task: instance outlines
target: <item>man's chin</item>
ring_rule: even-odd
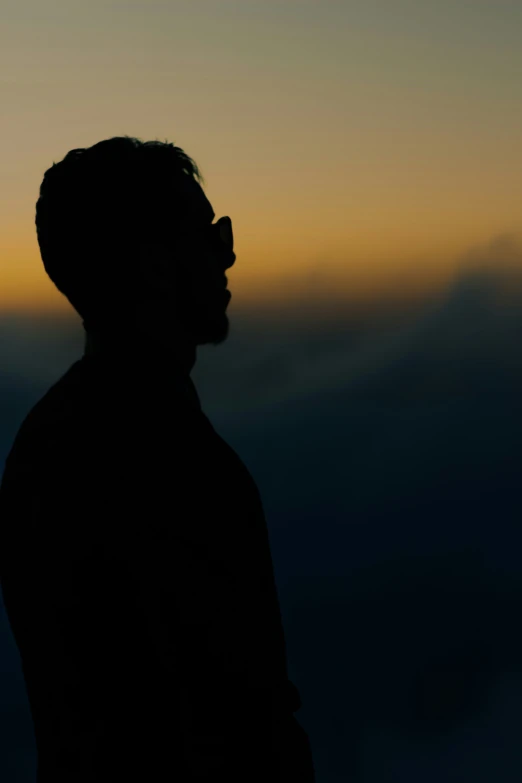
[[[222,313],[211,320],[209,320],[205,323],[199,323],[195,331],[196,345],[202,345],[209,344],[218,345],[222,343],[227,339],[229,332],[229,319],[225,313]]]

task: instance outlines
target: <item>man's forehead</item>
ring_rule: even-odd
[[[190,176],[186,175],[176,182],[176,189],[181,198],[181,208],[185,211],[188,219],[192,218],[197,222],[201,221],[211,223],[215,216],[214,210],[211,205],[199,183]]]

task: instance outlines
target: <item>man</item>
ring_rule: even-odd
[[[217,220],[200,184],[202,178],[194,161],[173,144],[118,137],[69,153],[45,173],[36,210],[36,227],[43,263],[50,278],[81,315],[86,333],[85,353],[47,392],[24,419],[7,460],[0,493],[0,576],[7,614],[20,654],[34,726],[38,758],[38,783],[112,783],[128,781],[313,782],[313,766],[308,737],[292,715],[301,706],[298,691],[288,679],[284,638],[265,519],[256,484],[235,452],[220,438],[204,414],[190,376],[199,344],[224,342],[228,334],[226,272],[235,261],[230,217]]]

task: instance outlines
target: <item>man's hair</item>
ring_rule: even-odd
[[[201,184],[203,178],[195,162],[180,148],[168,142],[143,141],[128,135],[104,140],[88,148],[72,149],[64,158],[46,171],[40,187],[35,219],[38,241],[45,270],[60,292],[64,294],[86,323],[111,317],[118,304],[124,305],[125,299],[135,288],[139,279],[137,247],[140,240],[158,241],[172,230],[177,218],[182,222],[183,198],[177,191],[176,183],[187,176]]]

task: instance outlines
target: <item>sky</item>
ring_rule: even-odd
[[[498,235],[520,236],[522,110],[519,98],[522,51],[519,46],[522,8],[516,0],[440,0],[420,3],[413,0],[276,0],[184,0],[161,2],[50,0],[3,0],[0,9],[0,107],[3,143],[0,153],[0,306],[6,311],[62,311],[71,307],[46,276],[40,260],[34,227],[34,208],[44,170],[71,150],[119,134],[172,141],[187,151],[201,167],[216,215],[229,214],[233,220],[238,260],[230,278],[237,308],[294,300],[318,285],[321,296],[366,301],[373,297],[439,289],[451,280],[469,249],[486,244]]]
[[[3,0],[0,4],[0,182],[0,470],[26,413],[83,353],[81,319],[44,274],[34,231],[34,207],[43,172],[69,150],[120,134],[174,141],[200,165],[215,213],[233,217],[237,262],[228,272],[230,336],[221,346],[201,346],[192,376],[205,411],[217,432],[237,451],[258,484],[265,510],[286,635],[290,675],[304,702],[296,716],[311,738],[318,782],[520,781],[522,650],[516,620],[522,610],[521,549],[522,240],[521,61],[522,4],[517,0],[382,0],[134,2]],[[0,779],[34,781],[36,757],[29,710],[16,649],[0,603]]]

